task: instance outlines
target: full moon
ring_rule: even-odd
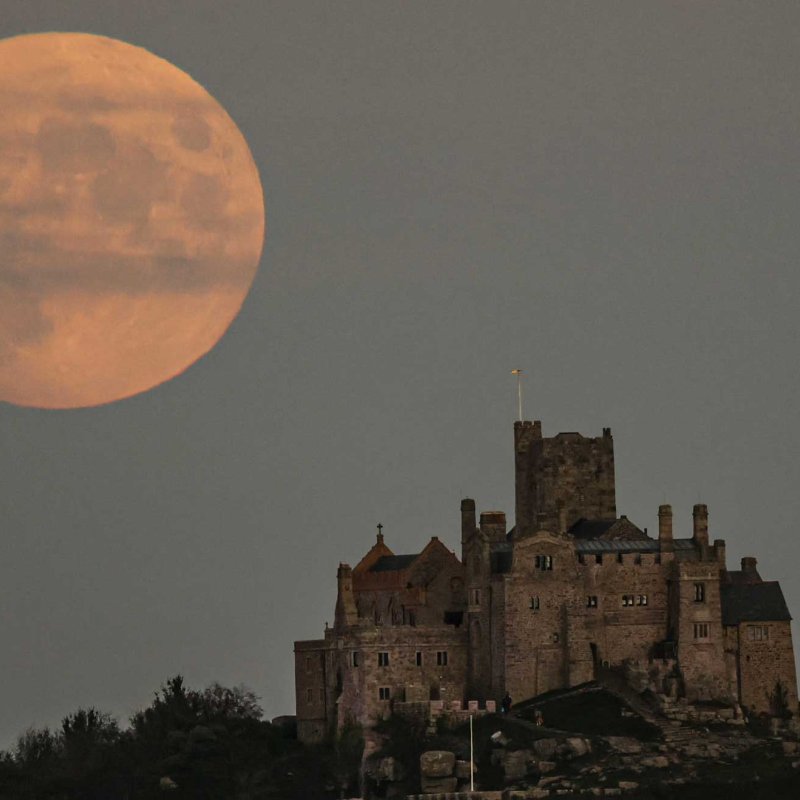
[[[264,238],[264,203],[258,172],[245,139],[221,105],[186,73],[147,50],[105,37],[71,32],[17,36],[0,42],[0,400],[40,408],[70,408],[100,405],[141,393],[181,373],[217,343],[239,311],[256,272]]]

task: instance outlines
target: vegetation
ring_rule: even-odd
[[[359,727],[346,725],[340,737],[314,749],[300,745],[289,729],[264,721],[257,697],[244,687],[228,688],[215,684],[203,690],[188,689],[179,675],[168,680],[156,693],[150,706],[136,713],[125,730],[111,716],[94,708],[80,709],[64,718],[59,729],[31,729],[21,735],[12,750],[0,753],[0,797],[4,800],[159,800],[304,800],[338,797],[357,784],[363,741]]]

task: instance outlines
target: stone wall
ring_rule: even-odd
[[[790,622],[744,622],[728,629],[730,635],[735,636],[738,643],[741,684],[740,704],[752,713],[772,713],[770,698],[775,689],[776,682],[780,681],[787,691],[787,699],[790,710],[796,715],[798,700],[794,658],[791,635]]]
[[[326,645],[325,640],[295,641],[295,681],[297,728],[299,740],[308,743],[322,741],[327,731],[326,713],[326,680],[325,676],[326,658]]]
[[[455,628],[448,626],[418,626],[414,628],[405,626],[365,628],[353,630],[335,651],[337,658],[337,673],[341,678],[341,696],[340,707],[359,720],[373,722],[390,714],[394,702],[424,702],[441,699],[445,701],[462,700],[466,692],[467,658],[467,637],[465,628]],[[389,697],[381,699],[381,688],[389,690]],[[383,663],[386,657],[379,654],[388,654],[388,665]],[[442,663],[445,652],[447,664]],[[419,652],[421,663],[416,663]]]

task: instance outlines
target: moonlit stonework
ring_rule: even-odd
[[[181,70],[144,49],[104,37],[72,32],[17,36],[0,43],[0,399],[28,407],[67,408],[103,404],[143,392],[182,372],[217,343],[240,309],[257,270],[264,236],[264,203],[259,176],[246,141],[231,118],[208,92]]]

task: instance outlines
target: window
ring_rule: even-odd
[[[539,596],[532,596],[530,599],[530,609],[535,610],[539,610],[540,606]]]
[[[587,608],[598,608],[598,596],[587,596]]]
[[[312,672],[312,662],[311,657],[306,657],[305,663],[306,667],[306,672],[308,673]]]
[[[635,595],[622,595],[622,603],[624,607],[630,607],[635,605]]]
[[[448,662],[448,655],[447,651],[437,651],[437,666],[447,666]]]
[[[306,692],[306,699],[309,704],[313,702],[313,690],[309,687]]]
[[[552,556],[548,555],[536,555],[535,558],[535,567],[543,571],[552,571],[553,567],[553,560]]]
[[[321,703],[324,703],[325,697],[324,689],[320,689],[319,692],[319,699]]]
[[[637,599],[637,604],[640,606],[647,606],[648,604],[648,597],[645,593],[644,595],[639,595]]]
[[[637,566],[642,564],[642,557],[640,553],[636,553],[634,562]]]
[[[577,555],[577,559],[578,563],[583,564],[585,564],[585,561],[584,554],[580,553],[578,554]]]
[[[617,556],[617,561],[619,564],[623,564],[623,555],[622,553],[618,553]]]
[[[448,611],[444,613],[444,624],[451,625],[459,628],[463,621],[463,611]]]
[[[416,626],[416,615],[415,611],[408,611],[407,615],[408,623],[411,626]]]
[[[415,662],[417,667],[421,667],[423,663],[423,659],[422,652],[420,651],[416,651],[415,658]]]
[[[391,691],[390,687],[379,687],[379,700],[383,701],[387,701],[391,699]]]
[[[359,666],[359,653],[356,651],[352,651],[350,661],[351,667],[356,668]]]
[[[595,563],[598,564],[602,564],[603,562],[603,557],[601,553],[599,553],[595,555]]]
[[[708,623],[694,623],[694,639],[704,639],[708,638]]]
[[[389,666],[389,652],[378,652],[378,666],[383,667]]]
[[[748,639],[751,641],[763,641],[769,639],[769,628],[766,626],[752,626],[748,626]]]
[[[552,639],[553,643],[558,643],[559,641],[559,635],[558,633],[554,633],[552,636]]]
[[[480,589],[470,589],[470,604],[474,606],[479,606],[481,600],[480,593]]]
[[[700,603],[705,602],[705,583],[694,583],[694,601]]]

